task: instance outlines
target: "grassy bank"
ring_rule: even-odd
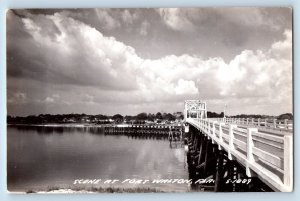
[[[26,193],[64,193],[62,194],[71,193],[148,193],[161,192],[165,192],[154,188],[139,188],[141,187],[135,188],[123,188],[109,187],[105,188],[101,187],[85,187],[79,188],[81,187],[75,188],[66,188],[50,187],[50,188],[42,190],[27,190]]]

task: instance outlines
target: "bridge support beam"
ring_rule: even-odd
[[[214,191],[217,192],[222,191],[224,183],[224,178],[223,180],[224,174],[224,152],[221,150],[219,150],[218,153],[218,155],[216,167],[215,182]]]

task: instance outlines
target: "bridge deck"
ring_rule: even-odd
[[[276,191],[289,192],[293,190],[293,139],[292,130],[289,122],[285,121],[284,123],[285,127],[283,128],[273,122],[274,127],[264,127],[260,126],[261,122],[256,125],[249,122],[239,123],[229,119],[225,121],[222,119],[201,119],[187,118],[186,122],[198,129],[212,140],[212,142],[217,144],[219,148],[227,151],[229,160],[236,160],[245,167],[247,176],[251,177],[255,175]],[[268,125],[266,120],[264,125]]]

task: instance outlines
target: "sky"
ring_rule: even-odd
[[[209,8],[163,8],[131,9],[22,9],[7,10],[7,109],[8,115],[28,116],[26,115],[77,113],[113,115],[117,113],[125,115],[133,115],[143,112],[151,113],[184,111],[184,100],[197,99],[205,101],[209,111],[222,112],[226,104],[226,115],[247,114],[257,114],[276,115],[293,112],[292,27],[292,9],[282,7],[270,8],[256,7],[213,7]]]

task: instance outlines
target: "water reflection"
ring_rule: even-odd
[[[177,178],[188,179],[188,171],[186,167],[186,158],[183,147],[180,143],[170,143],[166,137],[151,135],[140,136],[136,135],[117,135],[105,134],[102,128],[98,127],[71,127],[57,126],[53,127],[37,126],[19,126],[15,127],[8,127],[8,189],[12,191],[25,191],[37,189],[44,189],[50,187],[73,187],[74,179],[83,178],[120,179],[136,178],[153,180],[154,179],[172,179]],[[127,188],[146,187],[156,188],[165,191],[185,191],[189,189],[188,184],[144,184],[143,186],[128,184],[117,184],[113,187],[123,187]],[[107,185],[100,184],[97,186],[106,187]]]

